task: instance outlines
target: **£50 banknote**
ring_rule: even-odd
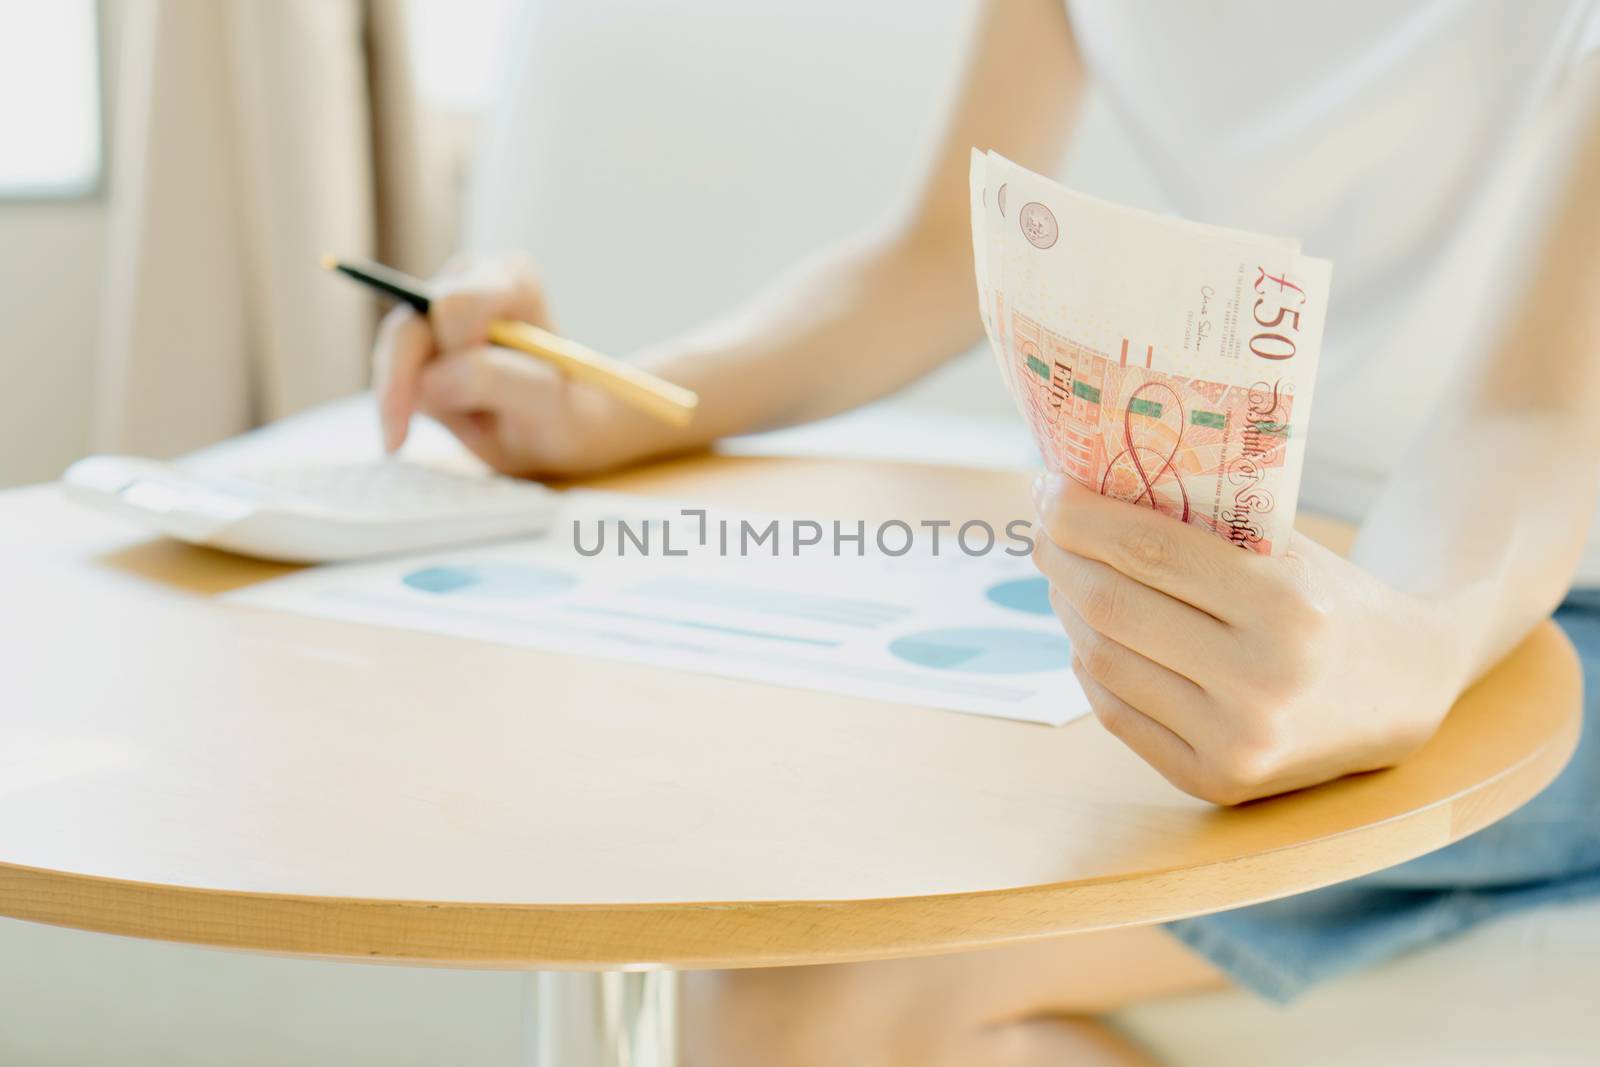
[[[1281,554],[1292,528],[1331,275],[1329,262],[1301,255],[1298,242],[1160,216],[1078,194],[997,155],[973,152],[971,171],[972,227],[980,312],[1003,379],[1050,467],[1091,488],[1209,530],[1241,547],[1264,554]]]

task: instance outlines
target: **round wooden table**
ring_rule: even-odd
[[[1580,673],[1572,648],[1548,622],[1460,700],[1435,738],[1404,766],[1237,808],[1221,810],[1178,792],[1088,718],[1059,729],[242,608],[212,597],[286,569],[155,539],[65,503],[53,486],[0,494],[0,794],[0,915],[145,938],[308,956],[467,967],[641,972],[600,987],[629,1006],[634,1030],[608,1039],[611,1062],[670,1063],[671,1051],[643,1049],[640,1034],[671,1016],[669,969],[784,965],[948,952],[1185,916],[1265,900],[1354,877],[1443,846],[1505,815],[1546,786],[1571,754],[1579,732]],[[695,458],[596,483],[667,498],[818,517],[1006,520],[1030,515],[1029,474],[804,459]],[[547,1010],[574,1011],[575,985],[548,978],[531,996]]]

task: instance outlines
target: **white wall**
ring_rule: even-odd
[[[80,198],[0,200],[0,487],[53,478],[87,448],[93,371],[97,341],[106,228],[106,207],[103,191]],[[103,82],[110,85],[121,16],[118,2],[99,4]],[[107,130],[114,121],[115,100],[102,92]],[[0,33],[19,33],[15,24],[0,27]]]
[[[0,202],[0,384],[0,486],[52,478],[82,453],[87,441],[91,374],[96,344],[105,217],[103,200]]]
[[[521,1039],[522,976],[517,974],[320,962],[239,954],[60,929],[0,919],[0,1065],[7,1067],[319,1067],[435,1067],[460,1064],[487,1067],[517,1064]]]

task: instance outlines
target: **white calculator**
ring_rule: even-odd
[[[537,533],[549,526],[559,495],[540,485],[490,474],[455,474],[396,460],[351,464],[277,468],[219,475],[175,464],[123,456],[96,456],[75,463],[62,478],[68,496],[184,541],[269,560],[309,563],[356,559]]]

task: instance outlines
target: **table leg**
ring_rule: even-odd
[[[524,977],[523,1012],[523,1067],[677,1067],[677,975],[667,970],[622,972],[532,972]]]

